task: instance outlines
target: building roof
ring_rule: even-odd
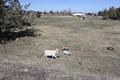
[[[84,13],[74,13],[71,15],[78,16],[84,16],[86,14]]]

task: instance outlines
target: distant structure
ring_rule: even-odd
[[[85,19],[85,15],[87,14],[84,13],[74,13],[72,14],[73,16],[74,17],[78,19],[81,20]]]
[[[98,16],[98,13],[92,13],[88,12],[90,13],[86,13],[86,15],[91,16]]]

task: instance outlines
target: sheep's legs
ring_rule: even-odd
[[[58,57],[54,56],[53,55],[53,59],[56,59]]]
[[[52,59],[56,59],[58,57],[54,56],[50,56],[51,60]],[[50,59],[48,58],[49,56],[45,56],[48,61]]]
[[[48,60],[48,56],[46,56],[47,61]]]

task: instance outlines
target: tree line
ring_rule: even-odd
[[[103,16],[103,19],[111,19],[120,20],[120,6],[119,8],[111,7],[108,9],[104,9],[103,11],[99,11],[98,14],[99,16]]]
[[[70,8],[68,9],[66,9],[62,11],[52,11],[54,10],[40,12],[41,11],[37,11],[36,14],[37,14],[36,17],[38,14],[38,18],[40,14],[47,15],[67,15],[71,16],[73,12],[72,11]]]

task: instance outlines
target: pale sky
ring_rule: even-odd
[[[31,3],[31,4],[29,8],[31,10],[43,11],[45,10],[49,11],[51,10],[55,11],[59,10],[63,11],[61,10],[69,9],[69,8],[73,11],[88,12],[99,12],[97,11],[102,10],[106,8],[108,9],[108,8],[113,6],[116,7],[120,7],[120,0],[20,0],[21,4],[26,5],[24,4]]]

